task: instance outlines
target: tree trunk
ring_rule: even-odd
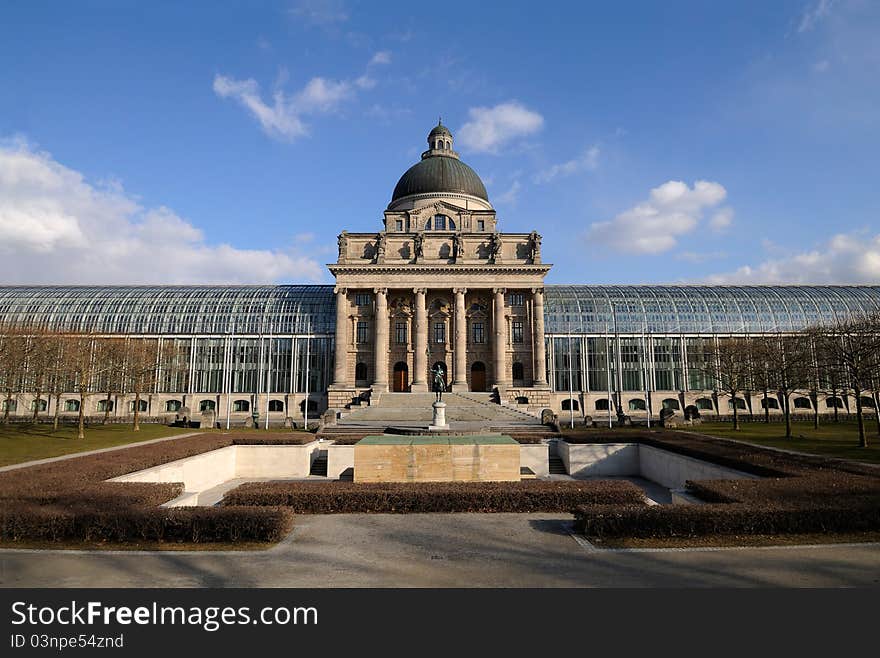
[[[764,422],[769,425],[770,419],[768,400],[768,391],[765,387],[763,391],[764,407],[764,414],[765,418]]]
[[[41,401],[41,397],[42,391],[38,390],[36,392],[36,397],[34,401],[34,407],[32,417],[32,423],[36,423],[38,418],[39,408],[39,402]]]
[[[785,432],[786,430],[785,438],[789,439],[792,437],[791,426],[790,401],[790,392],[783,392],[783,409],[785,421]]]
[[[867,444],[861,400],[860,390],[856,389],[854,391],[855,395],[856,409],[859,434],[859,447],[866,448],[868,444]]]
[[[61,394],[57,393],[55,396],[55,405],[53,423],[53,432],[57,432],[59,425],[59,414],[60,400]]]
[[[82,392],[80,394],[80,401],[78,419],[78,439],[84,439],[84,396]]]
[[[841,398],[838,398],[836,388],[832,388],[832,396],[834,400],[834,422],[838,424],[839,418],[839,407],[838,403]]]
[[[739,425],[738,410],[736,403],[737,399],[734,395],[732,398],[733,414],[733,427],[735,431],[740,429]]]
[[[4,424],[8,425],[9,423],[10,409],[11,405],[12,395],[11,391],[7,391],[7,394],[4,411],[4,421],[3,419]]]
[[[139,408],[140,396],[139,392],[135,395],[134,414],[134,418],[133,431],[139,431]]]
[[[814,429],[818,429],[819,427],[818,397],[818,394],[814,392],[810,395],[811,399],[813,408],[813,421]]]
[[[101,424],[105,426],[108,421],[109,417],[112,392],[108,391],[105,403],[105,407],[103,419]]]

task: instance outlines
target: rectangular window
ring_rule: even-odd
[[[395,322],[395,340],[397,344],[406,344],[407,340],[407,328],[405,322]]]
[[[510,306],[525,306],[524,293],[510,293],[508,297]]]
[[[523,321],[512,321],[512,333],[513,343],[518,343],[520,344],[524,342],[523,335]]]
[[[434,324],[434,342],[440,344],[446,343],[445,323],[440,322]]]
[[[367,322],[363,321],[358,321],[356,335],[357,343],[367,343],[368,339]]]
[[[396,230],[399,231],[403,231],[403,220],[396,220]]]
[[[485,224],[484,220],[477,220],[477,230],[481,232],[485,230]]]
[[[473,343],[480,344],[484,343],[484,326],[482,322],[474,322],[472,326],[473,332]]]
[[[436,215],[434,218],[434,230],[446,230],[446,217],[443,215]]]
[[[357,293],[355,296],[355,302],[357,306],[369,306],[372,300],[372,296],[368,293]]]

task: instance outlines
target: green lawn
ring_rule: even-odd
[[[91,450],[117,446],[190,432],[195,430],[180,428],[171,428],[164,425],[150,424],[142,424],[140,431],[134,432],[129,424],[121,425],[93,425],[86,428],[84,440],[77,439],[77,426],[61,426],[57,432],[53,432],[51,424],[30,425],[18,424],[0,425],[0,466]]]
[[[865,423],[868,448],[859,448],[857,425],[855,421],[822,423],[818,429],[813,428],[812,422],[797,422],[792,424],[792,438],[786,440],[784,423],[773,423],[767,424],[760,422],[742,423],[740,431],[734,431],[731,423],[704,423],[694,427],[693,431],[710,435],[741,440],[757,444],[826,456],[880,463],[880,436],[878,436],[876,423],[872,417]]]

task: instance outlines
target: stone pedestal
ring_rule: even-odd
[[[432,423],[429,427],[429,430],[436,431],[449,429],[445,416],[446,403],[438,401],[432,404],[433,410],[433,419]]]

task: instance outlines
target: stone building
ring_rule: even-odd
[[[544,285],[551,265],[542,262],[540,233],[505,233],[480,177],[455,153],[453,134],[439,124],[428,134],[428,150],[398,181],[376,232],[339,234],[337,261],[328,265],[337,285],[193,286],[0,286],[0,327],[7,325],[89,334],[97,340],[116,336],[155,342],[157,353],[157,385],[140,400],[143,415],[165,421],[185,413],[222,425],[298,423],[331,407],[345,414],[385,395],[428,391],[430,370],[440,364],[452,391],[495,401],[537,416],[547,407],[571,420],[592,416],[594,420],[612,422],[619,412],[636,419],[657,418],[662,409],[696,408],[704,415],[727,415],[734,403],[712,389],[700,360],[708,345],[729,337],[787,333],[880,308],[880,286],[688,286]],[[92,382],[85,413],[123,418],[133,410],[133,395],[110,391],[100,376]],[[852,412],[855,400],[845,389],[792,396],[794,414]],[[53,416],[55,399],[36,400],[25,379],[12,381],[0,372],[12,416],[29,416],[34,404],[41,415]],[[735,404],[744,414],[782,414],[778,399],[748,390]],[[72,391],[60,397],[59,412],[68,417],[79,413],[79,397]],[[867,392],[861,402],[869,413],[877,408],[876,392]],[[173,369],[158,357],[170,349],[176,356]]]

